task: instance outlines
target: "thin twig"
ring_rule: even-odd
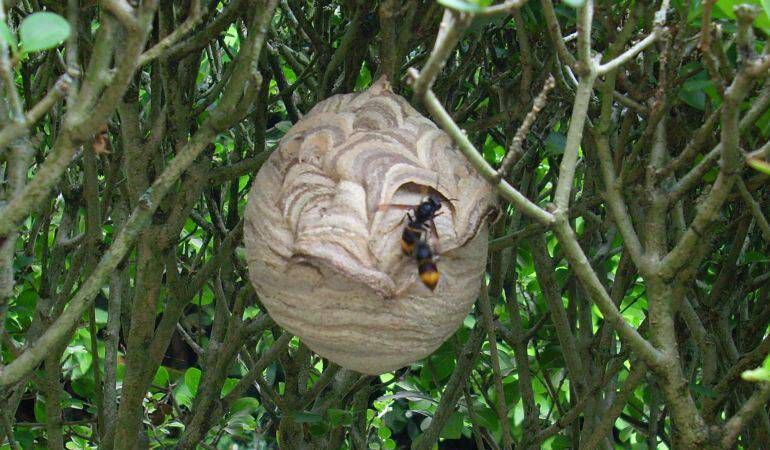
[[[479,172],[485,178],[497,189],[498,194],[516,206],[529,216],[543,224],[548,225],[553,222],[553,216],[549,213],[535,204],[504,180],[499,179],[497,172],[492,166],[487,163],[483,156],[470,141],[465,133],[455,123],[432,91],[427,90],[423,99],[425,106],[445,132],[449,134],[458,145],[459,149]],[[413,79],[420,78],[419,72],[412,67],[408,72]]]
[[[732,418],[727,421],[724,426],[724,435],[721,441],[722,448],[732,448],[739,432],[743,429],[757,412],[766,407],[768,400],[770,400],[770,382],[763,382],[758,389],[741,407]]]
[[[479,300],[479,307],[483,316],[489,344],[490,356],[492,367],[496,400],[495,407],[499,422],[501,426],[503,445],[505,449],[510,450],[513,448],[508,411],[500,366],[500,359],[497,344],[493,313],[489,296],[488,288],[484,280],[481,290],[481,294]]]
[[[146,51],[139,57],[138,66],[141,67],[149,63],[158,58],[162,57],[179,41],[191,31],[200,23],[207,11],[207,5],[201,6],[202,1],[196,0],[191,0],[188,15],[184,22],[176,27],[174,31],[164,37],[152,47]]]
[[[507,154],[503,160],[498,172],[498,176],[502,178],[506,175],[510,168],[518,159],[522,151],[522,145],[525,138],[541,110],[545,107],[548,94],[555,86],[555,81],[553,76],[549,75],[545,82],[541,91],[533,102],[531,110],[525,117],[522,123],[516,132],[513,138]]]
[[[759,204],[750,194],[742,178],[738,177],[736,182],[740,195],[751,211],[760,229],[765,240],[770,243],[770,225],[763,213]]]
[[[412,450],[427,450],[433,448],[443,427],[454,411],[457,400],[462,393],[462,386],[466,384],[470,373],[480,356],[480,351],[487,329],[481,322],[477,322],[475,327],[457,357],[457,364],[443,391],[441,399],[431,422],[427,429],[416,439],[412,446]]]
[[[69,74],[64,74],[58,79],[53,88],[49,90],[47,94],[25,114],[21,116],[20,120],[12,122],[4,127],[0,132],[0,152],[13,140],[20,137],[29,132],[30,128],[47,113],[68,90],[70,85],[73,81]]]
[[[415,97],[420,98],[424,97],[431,89],[439,73],[445,65],[448,58],[462,35],[463,31],[469,26],[473,18],[472,14],[446,9],[440,25],[435,44],[432,50],[429,58],[424,65],[418,77],[413,75],[413,87]]]

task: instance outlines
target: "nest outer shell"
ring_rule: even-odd
[[[492,190],[454,146],[449,137],[392,91],[384,77],[363,93],[334,96],[318,104],[288,131],[255,178],[247,206],[244,238],[251,282],[268,312],[281,327],[298,336],[313,351],[342,366],[366,374],[380,374],[403,367],[432,353],[460,326],[476,298],[484,272],[487,250],[486,219],[491,210]],[[393,205],[417,205],[427,191],[442,198],[441,214],[434,219],[436,232],[431,232],[431,244],[438,254],[440,281],[433,293],[419,281],[415,259],[402,254],[399,243],[407,209]]]

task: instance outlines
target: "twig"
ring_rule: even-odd
[[[6,415],[3,412],[0,416],[0,427],[8,442],[8,445],[14,450],[21,450],[21,448],[17,442],[14,437],[13,428],[10,423],[10,421]],[[17,422],[16,426],[20,426],[18,422]],[[0,4],[0,8],[2,8],[2,4]]]
[[[350,21],[343,36],[342,37],[338,46],[324,70],[321,83],[319,87],[318,98],[321,99],[327,97],[333,88],[333,84],[332,75],[339,65],[342,64],[357,38],[362,39],[359,35],[359,31],[363,23],[363,19],[365,11],[362,5],[356,9],[353,17]]]
[[[554,202],[557,208],[566,211],[569,205],[569,201],[578,161],[578,152],[582,138],[584,125],[586,120],[590,100],[593,90],[593,84],[596,77],[596,71],[589,69],[588,75],[582,78],[578,85],[573,105],[571,118],[559,171],[559,176],[554,196]]]
[[[173,43],[171,47],[164,50],[162,57],[173,57],[180,58],[185,55],[201,49],[205,47],[213,37],[218,35],[227,29],[243,12],[245,8],[243,4],[245,0],[234,0],[225,5],[220,14],[216,15],[212,21],[207,23],[203,29],[190,36],[188,39],[181,42]]]
[[[49,90],[47,94],[25,114],[18,120],[6,125],[0,132],[0,153],[12,141],[28,133],[30,128],[48,112],[64,94],[66,94],[73,80],[68,74],[64,74],[58,79],[53,88]]]
[[[560,26],[558,22],[552,0],[540,0],[541,5],[550,37],[552,42],[556,47],[559,58],[573,70],[577,70],[577,61],[567,48],[565,44],[565,39],[562,34]]]
[[[488,6],[483,8],[474,14],[481,16],[486,16],[500,14],[505,14],[510,13],[514,10],[521,8],[528,0],[507,0],[502,3],[498,5]]]
[[[768,400],[770,400],[770,382],[763,382],[757,391],[745,402],[734,416],[728,420],[723,427],[724,433],[721,443],[723,448],[732,448],[739,432],[745,427],[754,415],[762,409],[766,407]]]
[[[627,205],[621,193],[622,186],[616,174],[606,135],[602,133],[595,136],[596,146],[600,169],[605,188],[604,193],[608,208],[619,231],[623,238],[625,247],[638,267],[643,270],[647,269],[649,264],[644,255],[644,250],[629,213]]]
[[[756,150],[746,155],[747,159],[770,159],[770,139],[766,143]]]
[[[738,147],[740,135],[739,106],[742,100],[747,95],[754,78],[770,66],[770,57],[745,66],[736,76],[732,83],[725,92],[724,102],[722,112],[722,124],[720,148],[721,162],[721,169],[705,200],[702,201],[697,214],[686,231],[673,248],[660,262],[659,273],[664,279],[671,279],[689,260],[692,247],[703,244],[703,233],[709,223],[714,219],[728,195],[735,180],[741,164]]]
[[[640,52],[655,42],[658,37],[659,33],[656,29],[645,38],[615,58],[608,62],[600,65],[597,69],[599,75],[602,75],[617,69],[635,57]]]
[[[701,32],[700,35],[699,49],[703,55],[704,61],[710,80],[720,96],[723,97],[725,92],[724,81],[719,70],[719,61],[712,51],[711,35],[713,26],[711,21],[712,11],[716,0],[706,0],[702,6]]]
[[[504,180],[500,180],[497,173],[493,167],[489,165],[464,133],[452,119],[433,92],[428,89],[423,99],[425,106],[445,132],[451,136],[460,150],[485,179],[491,183],[497,190],[498,194],[516,206],[529,216],[543,224],[548,225],[553,222],[553,216],[535,204]],[[419,72],[411,67],[408,72],[413,79],[420,78]]]
[[[280,353],[284,351],[293,336],[284,332],[259,359],[249,371],[223,399],[218,406],[221,410],[225,410],[236,400],[241,397],[244,393],[262,373],[267,367],[271,363],[277,359]]]
[[[121,306],[126,284],[126,273],[124,269],[119,269],[110,275],[108,307],[108,317],[106,329],[104,362],[105,368],[103,395],[104,414],[104,423],[101,435],[101,442],[112,442],[114,437],[117,418],[117,388],[116,384],[117,374],[118,348],[121,320]],[[119,215],[115,214],[114,219],[122,219]]]
[[[661,354],[639,332],[628,323],[606,291],[580,246],[574,233],[567,220],[563,215],[559,213],[554,227],[554,231],[558,237],[571,268],[575,273],[581,283],[603,315],[609,325],[614,328],[624,342],[636,351],[646,364],[657,367]]]
[[[444,67],[449,56],[462,35],[463,31],[469,26],[473,18],[472,14],[446,9],[440,25],[435,44],[429,57],[418,76],[411,74],[413,79],[413,88],[415,97],[420,98],[425,97],[432,87],[439,73]]]
[[[741,197],[750,209],[761,231],[763,236],[767,242],[770,242],[770,226],[758,203],[751,195],[748,191],[746,186],[742,178],[738,177],[736,183]]]
[[[493,314],[486,281],[482,282],[481,293],[479,300],[479,307],[483,316],[488,339],[494,380],[494,385],[496,398],[495,407],[499,422],[501,426],[503,445],[506,450],[512,450],[513,446],[510,427],[510,423],[508,419],[508,408],[506,402],[505,392],[503,388],[502,376],[500,368],[500,360],[497,345]]]
[[[540,444],[547,439],[556,434],[580,417],[580,415],[585,409],[593,398],[596,393],[603,389],[612,378],[616,376],[619,371],[624,368],[623,363],[623,359],[617,359],[607,370],[603,377],[594,384],[590,391],[567,411],[553,424],[539,432],[535,436],[533,440],[534,444]],[[621,403],[624,407],[625,402]]]
[[[487,328],[478,321],[467,341],[459,353],[456,366],[442,394],[441,399],[431,422],[427,429],[412,444],[412,450],[425,450],[433,448],[446,422],[454,411],[457,400],[462,393],[462,386],[467,383],[468,376],[480,356],[480,349],[487,332]]]
[[[713,134],[717,121],[720,117],[721,107],[714,110],[703,124],[695,133],[692,139],[689,139],[684,149],[674,158],[670,161],[662,168],[658,170],[657,176],[662,179],[674,172],[677,169],[693,159],[698,153],[703,146]]]
[[[503,160],[501,165],[497,173],[500,178],[504,177],[519,157],[522,150],[522,145],[526,136],[541,110],[545,107],[548,94],[555,86],[555,81],[552,75],[549,75],[545,82],[541,91],[535,99],[530,111],[525,117],[522,123],[516,132],[513,138],[507,154]]]
[[[463,386],[463,391],[465,403],[475,442],[477,449],[482,450],[485,448],[482,435],[478,423],[479,421],[476,412],[473,407],[473,402],[467,382]]]
[[[736,388],[738,384],[739,378],[742,372],[755,366],[760,363],[770,352],[770,336],[763,339],[755,348],[741,356],[741,358],[733,362],[728,371],[722,378],[712,389],[718,394],[715,398],[704,399],[703,414],[707,418],[713,418],[717,413],[718,406],[726,400],[726,396],[729,391]]]
[[[0,75],[5,86],[5,91],[9,105],[11,109],[11,116],[14,121],[20,121],[23,114],[23,104],[16,86],[13,68],[13,63],[9,57],[8,51],[10,43],[4,39],[0,44]],[[0,1],[0,21],[4,26],[6,22],[5,7],[2,1]]]
[[[581,442],[580,449],[592,449],[599,448],[599,442],[607,435],[627,404],[628,400],[633,394],[636,388],[642,383],[647,372],[647,367],[642,363],[637,363],[631,370],[616,395],[614,400],[607,410],[601,412],[600,418],[600,422],[595,425],[590,436],[585,442]]]
[[[316,381],[308,392],[304,396],[297,409],[303,409],[310,405],[327,386],[333,381],[334,377],[341,368],[337,364],[329,363],[323,372]]]
[[[547,249],[547,245],[544,234],[531,239],[530,246],[537,279],[550,314],[559,344],[563,350],[565,363],[569,372],[571,383],[579,399],[585,395],[587,379],[586,373],[577,344],[577,339],[570,326],[570,322],[563,304],[561,291],[554,276],[555,268]]]
[[[593,0],[584,0],[583,6],[578,9],[577,26],[577,48],[578,58],[580,65],[576,71],[581,77],[587,75],[585,71],[590,69],[588,66],[592,60],[591,49],[591,36],[594,11],[594,4]]]
[[[201,0],[191,0],[188,15],[184,22],[174,29],[174,31],[167,35],[139,57],[138,66],[141,67],[149,63],[158,58],[165,56],[170,48],[177,43],[182,38],[195,28],[201,21],[209,8],[205,5],[201,6]]]
[[[124,0],[101,0],[100,4],[108,11],[113,14],[115,18],[119,21],[127,28],[135,32],[139,27],[139,22],[134,13],[133,7]]]
[[[530,369],[529,357],[527,349],[529,340],[535,335],[536,331],[545,321],[540,321],[529,329],[535,333],[525,333],[521,320],[519,300],[517,290],[517,271],[511,271],[506,282],[506,309],[508,313],[514,342],[509,344],[513,349],[518,375],[522,405],[524,409],[523,436],[520,445],[524,448],[533,441],[528,437],[530,433],[536,433],[540,429],[539,416],[539,407],[536,402]],[[547,311],[541,318],[550,317]]]
[[[176,329],[180,334],[185,342],[190,346],[194,353],[198,356],[199,360],[202,360],[205,352],[203,348],[198,344],[182,325],[181,323],[176,323]]]
[[[93,135],[115,109],[119,99],[124,95],[136,69],[134,55],[144,47],[157,3],[153,1],[146,1],[141,8],[137,26],[126,33],[121,52],[115,53],[115,68],[106,73],[106,66],[110,64],[112,47],[106,44],[104,50],[109,50],[101,55],[94,54],[75,106],[69,108],[63,121],[64,127],[53,145],[54,149],[38,167],[37,175],[0,210],[0,236],[6,235],[17,227],[17,223],[38,207],[48,195],[70,164],[81,143]],[[109,10],[110,5],[119,7],[125,3],[117,0],[104,1]],[[97,64],[105,64],[104,68]]]
[[[171,189],[182,174],[207,147],[220,131],[242,118],[259,90],[261,78],[252,65],[258,60],[264,39],[264,32],[255,31],[242,46],[237,67],[232,75],[231,80],[217,107],[213,110],[201,127],[171,161],[165,170],[145,193],[119,233],[94,270],[72,299],[69,306],[34,344],[10,364],[0,369],[0,388],[17,382],[27,373],[40,363],[50,348],[68,337],[106,278],[120,263],[151,216],[155,212],[166,193]],[[266,30],[265,22],[270,20],[277,0],[267,0],[267,5],[255,19],[255,30]],[[0,221],[0,234],[4,231]]]

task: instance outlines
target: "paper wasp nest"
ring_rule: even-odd
[[[430,354],[459,327],[479,292],[487,254],[487,218],[492,197],[489,185],[475,172],[445,133],[391,91],[385,79],[379,80],[367,92],[334,96],[318,104],[284,136],[278,148],[261,168],[251,190],[246,212],[245,243],[251,280],[262,303],[276,323],[297,336],[316,353],[347,368],[368,374],[378,374],[400,368]],[[415,257],[404,255],[399,245],[408,208],[394,205],[418,205],[427,193],[438,196],[443,204],[430,239],[441,277],[434,293],[419,281]]]

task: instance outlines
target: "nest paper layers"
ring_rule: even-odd
[[[491,189],[453,145],[449,137],[392,91],[383,78],[362,94],[336,95],[320,103],[289,130],[256,177],[247,205],[245,239],[250,278],[259,296],[272,318],[285,329],[301,338],[309,348],[341,366],[368,374],[378,374],[400,368],[430,354],[458,328],[477,296],[484,271],[487,249],[486,218],[490,210]],[[439,255],[440,282],[433,293],[419,281],[415,258],[403,254],[399,246],[408,208],[393,205],[417,205],[424,197],[426,190],[442,199],[441,214],[435,218],[435,231],[429,231],[432,248]]]

